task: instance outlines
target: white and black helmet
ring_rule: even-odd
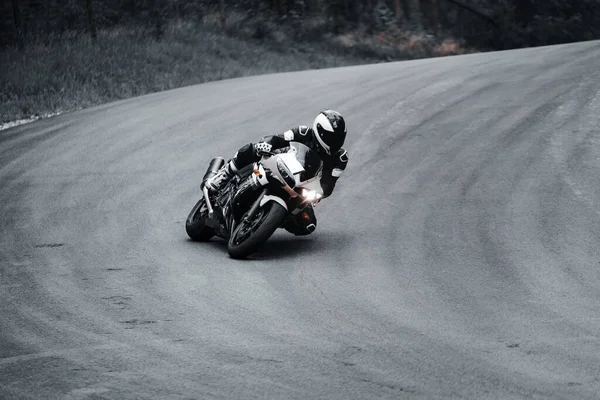
[[[330,155],[335,153],[343,146],[346,136],[346,129],[345,120],[339,112],[332,110],[324,110],[315,118],[313,125],[313,129],[316,140],[325,152]]]

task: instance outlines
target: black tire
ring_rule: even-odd
[[[241,223],[234,231],[231,236],[228,243],[228,252],[230,256],[235,259],[241,259],[245,258],[256,251],[266,242],[282,223],[288,211],[281,205],[274,201],[269,201],[258,210],[249,227],[247,223]],[[239,241],[239,236],[246,236],[244,230],[251,232],[248,236]]]
[[[205,222],[208,215],[208,208],[207,210],[205,199],[201,198],[195,205],[188,216],[186,223],[186,232],[191,239],[195,241],[208,241],[217,233],[211,228],[206,226]]]

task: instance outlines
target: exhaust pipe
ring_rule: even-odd
[[[211,160],[211,161],[207,170],[202,180],[202,184],[204,184],[206,180],[217,174],[217,173],[221,168],[224,165],[225,161],[222,157],[216,157]]]

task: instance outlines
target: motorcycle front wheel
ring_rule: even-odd
[[[240,259],[245,258],[256,251],[262,245],[266,242],[282,223],[287,213],[286,209],[278,203],[273,201],[269,201],[257,210],[253,218],[247,221],[245,220],[246,216],[245,214],[240,223],[233,232],[228,243],[228,252],[231,258]]]
[[[213,237],[216,233],[212,228],[206,226],[205,222],[208,216],[208,209],[204,198],[201,198],[195,205],[188,216],[186,222],[186,232],[191,239],[195,241],[207,241]]]

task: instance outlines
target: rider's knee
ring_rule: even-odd
[[[252,163],[256,161],[255,156],[254,150],[252,144],[246,144],[239,149],[234,158],[235,165],[239,168],[243,168],[243,167]]]

